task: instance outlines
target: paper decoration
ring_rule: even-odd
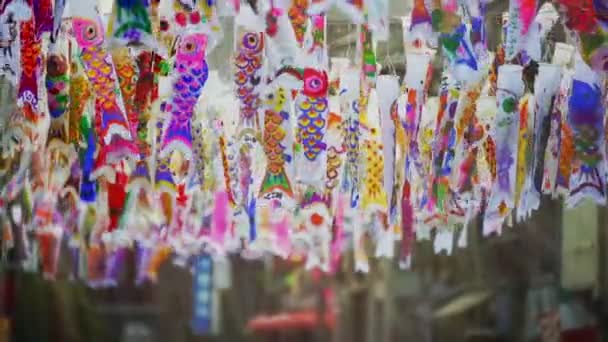
[[[496,117],[496,130],[494,135],[496,147],[496,178],[493,185],[484,222],[484,235],[496,231],[500,231],[504,219],[515,205],[515,195],[517,160],[517,146],[519,125],[520,121],[517,109],[524,89],[521,66],[506,64],[499,67],[497,101],[499,110]]]
[[[570,178],[570,192],[566,203],[570,208],[586,197],[593,199],[596,203],[603,205],[606,201],[604,178],[606,174],[605,157],[605,151],[602,145],[604,138],[603,118],[605,113],[599,77],[581,60],[577,58],[570,97],[568,103],[568,122],[573,130],[573,140],[575,148],[572,171]]]
[[[41,53],[41,40],[37,32],[36,19],[36,12],[34,9],[34,15],[29,18],[29,20],[22,22],[19,29],[20,49],[20,57],[21,73],[19,81],[18,93],[17,98],[19,106],[24,107],[24,114],[27,119],[31,121],[36,121],[39,115],[38,100],[38,78],[40,75],[40,65],[38,61]],[[34,3],[29,1],[30,7]]]
[[[266,97],[264,101],[264,105],[266,109],[264,113],[264,128],[263,139],[264,149],[267,159],[267,166],[266,173],[262,182],[259,195],[264,198],[269,198],[266,196],[276,196],[280,199],[284,196],[289,197],[293,197],[293,192],[291,182],[286,172],[285,165],[289,156],[286,152],[288,146],[287,141],[287,133],[291,127],[290,122],[290,117],[287,106],[288,102],[288,94],[285,88],[279,86],[274,88]]]
[[[535,210],[539,209],[542,190],[543,173],[545,168],[544,161],[545,152],[547,148],[550,133],[551,123],[551,116],[553,109],[553,105],[559,87],[561,76],[561,67],[549,64],[541,64],[535,80],[534,89],[534,98],[535,102],[534,117],[534,132],[533,147],[534,151],[532,154],[524,187],[520,200],[519,207],[517,211],[520,218],[527,217]]]
[[[76,17],[72,19],[73,30],[81,52],[81,58],[88,78],[96,95],[96,106],[95,127],[102,145],[98,159],[103,159],[103,163],[109,164],[121,159],[128,157],[136,158],[137,151],[124,110],[124,106],[121,102],[121,97],[116,95],[116,79],[113,64],[105,46],[102,26],[95,11],[92,12],[90,17]],[[84,14],[88,12],[83,10]]]
[[[262,69],[262,56],[264,44],[264,37],[263,33],[249,32],[245,32],[237,37],[237,45],[239,50],[236,55],[235,60],[235,72],[236,92],[240,102],[240,111],[239,122],[242,127],[253,128],[259,127],[259,123],[258,110],[260,106],[259,87],[262,80],[261,67]]]
[[[391,117],[392,113],[392,108],[396,101],[400,91],[397,77],[391,76],[379,76],[376,84],[379,101],[380,120],[384,162],[383,179],[384,190],[389,201],[394,197],[393,193],[395,189],[396,134],[395,120]],[[392,209],[389,214],[389,222],[394,223],[397,214]]]
[[[341,191],[349,195],[350,208],[357,208],[359,203],[360,191],[360,177],[359,173],[360,157],[360,97],[359,74],[355,69],[350,69],[341,76],[340,105],[343,118],[346,159],[344,175],[342,180]]]
[[[208,78],[208,67],[205,58],[205,53],[207,45],[207,36],[202,33],[192,33],[182,37],[179,42],[176,55],[176,78],[173,85],[174,92],[170,100],[166,105],[165,111],[171,114],[170,119],[165,129],[161,144],[161,157],[166,157],[176,150],[181,152],[186,160],[190,160],[192,156],[192,123],[191,119],[198,99]]]

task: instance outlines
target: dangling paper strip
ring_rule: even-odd
[[[384,163],[383,180],[384,190],[389,201],[394,197],[393,192],[396,184],[395,180],[396,136],[396,131],[395,120],[391,117],[392,113],[392,108],[399,95],[400,90],[397,77],[384,75],[379,77],[376,85],[378,96],[380,116],[380,123],[381,127]],[[391,225],[395,223],[396,213],[394,210],[389,210],[389,221]]]
[[[572,128],[575,151],[573,161],[572,172],[569,185],[570,192],[566,203],[568,207],[575,207],[583,198],[590,198],[600,205],[604,205],[606,201],[605,175],[604,127],[603,120],[605,114],[601,88],[601,82],[599,78],[581,59],[577,59],[574,74],[571,93],[568,104],[568,122]]]
[[[573,74],[571,70],[565,69],[553,104],[553,109],[551,115],[551,124],[550,133],[544,157],[543,184],[543,193],[557,196],[559,187],[563,189],[567,192],[569,185],[569,175],[571,164],[563,168],[560,167],[563,158],[571,159],[572,154],[571,143],[571,135],[568,125],[562,128],[562,124],[567,118],[567,99],[569,95],[572,82],[572,78]],[[560,47],[558,42],[556,49]],[[562,172],[567,170],[567,174]],[[564,149],[562,154],[562,145]]]
[[[544,161],[549,139],[554,101],[559,88],[561,76],[561,68],[555,65],[542,63],[539,67],[539,72],[536,77],[534,86],[535,112],[533,135],[534,139],[533,150],[531,157],[531,167],[529,167],[525,185],[517,212],[518,218],[522,219],[530,216],[532,211],[538,210],[542,191],[543,174],[545,167]]]
[[[137,149],[130,131],[129,124],[124,112],[124,107],[119,96],[116,91],[116,79],[112,60],[105,47],[103,32],[99,17],[92,4],[82,0],[78,6],[72,7],[72,10],[82,16],[72,18],[73,31],[81,51],[81,59],[85,67],[86,73],[96,95],[96,107],[95,126],[101,142],[102,148],[98,159],[104,159],[106,164],[111,164],[117,160],[129,157],[136,159]]]
[[[407,67],[405,79],[405,83],[408,87],[406,111],[403,124],[405,137],[403,153],[405,157],[405,165],[397,167],[404,167],[405,171],[404,178],[404,183],[401,192],[401,205],[402,217],[401,221],[402,233],[402,243],[400,265],[405,268],[408,268],[410,263],[412,238],[415,230],[414,223],[414,212],[412,194],[412,185],[414,166],[418,159],[417,136],[422,110],[425,86],[430,63],[430,55],[411,53],[406,56],[407,60]]]
[[[341,188],[343,193],[350,193],[350,208],[357,208],[359,200],[359,171],[360,157],[359,153],[360,145],[359,146],[360,131],[359,127],[360,121],[360,105],[359,98],[361,90],[359,86],[359,74],[356,70],[352,69],[347,71],[341,76],[340,87],[340,96],[341,110],[344,121],[344,134],[346,154],[346,158],[345,171]]]
[[[496,148],[496,174],[484,221],[484,234],[501,231],[503,221],[514,207],[516,179],[516,158],[519,124],[518,106],[520,98],[523,94],[524,88],[521,66],[507,64],[499,67],[497,101],[499,110],[496,117],[494,140]]]
[[[455,81],[451,74],[445,73],[442,77],[440,89],[439,105],[437,117],[437,126],[435,133],[437,137],[433,147],[433,180],[431,199],[428,204],[429,212],[446,213],[447,196],[449,192],[449,177],[451,174],[451,164],[454,157],[454,146],[455,142],[454,121],[458,102],[459,90],[456,86]]]
[[[529,156],[533,145],[532,144],[531,127],[533,127],[532,121],[530,121],[533,117],[534,112],[532,107],[533,99],[530,94],[526,94],[521,98],[518,110],[519,114],[519,128],[518,141],[516,178],[515,191],[515,195],[514,199],[516,208],[519,207],[523,185],[526,178],[529,161],[531,163]]]
[[[173,151],[180,151],[186,160],[190,160],[192,155],[192,118],[195,106],[206,82],[208,77],[208,67],[205,58],[205,54],[208,40],[207,35],[200,33],[191,33],[180,38],[176,55],[176,78],[173,85],[173,92],[171,98],[166,105],[165,111],[171,114],[170,119],[164,131],[161,150],[161,157],[169,156]]]

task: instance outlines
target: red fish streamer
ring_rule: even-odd
[[[92,3],[88,9],[85,3],[78,7],[76,13],[90,14],[86,17],[76,17],[72,19],[73,31],[81,52],[81,58],[88,78],[96,95],[96,108],[95,125],[102,148],[98,157],[99,166],[109,165],[121,159],[128,158],[135,160],[137,156],[137,148],[125,112],[121,97],[117,91],[116,78],[111,56],[106,49],[104,41],[104,35],[100,19],[96,11],[91,12],[90,8],[94,8]]]

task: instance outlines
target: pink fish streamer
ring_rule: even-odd
[[[164,130],[161,148],[161,157],[166,157],[176,150],[180,151],[188,161],[192,156],[192,118],[197,101],[201,94],[208,77],[208,67],[205,59],[205,55],[208,39],[205,33],[190,33],[180,38],[175,59],[176,64],[173,87],[173,92],[171,98],[166,104],[164,110],[170,114],[170,118]]]
[[[517,146],[519,127],[519,115],[518,108],[519,100],[524,91],[524,84],[522,78],[523,67],[516,65],[506,64],[498,68],[498,82],[497,101],[499,110],[496,117],[494,139],[496,146],[496,175],[484,220],[484,226],[483,230],[485,235],[501,231],[503,221],[514,207],[515,203],[515,193],[517,161]]]

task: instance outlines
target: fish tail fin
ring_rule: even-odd
[[[274,190],[279,190],[283,191],[286,195],[292,196],[293,194],[292,188],[289,180],[284,168],[281,168],[280,173],[274,174],[268,171],[266,173],[261,186],[260,195],[266,194]]]

